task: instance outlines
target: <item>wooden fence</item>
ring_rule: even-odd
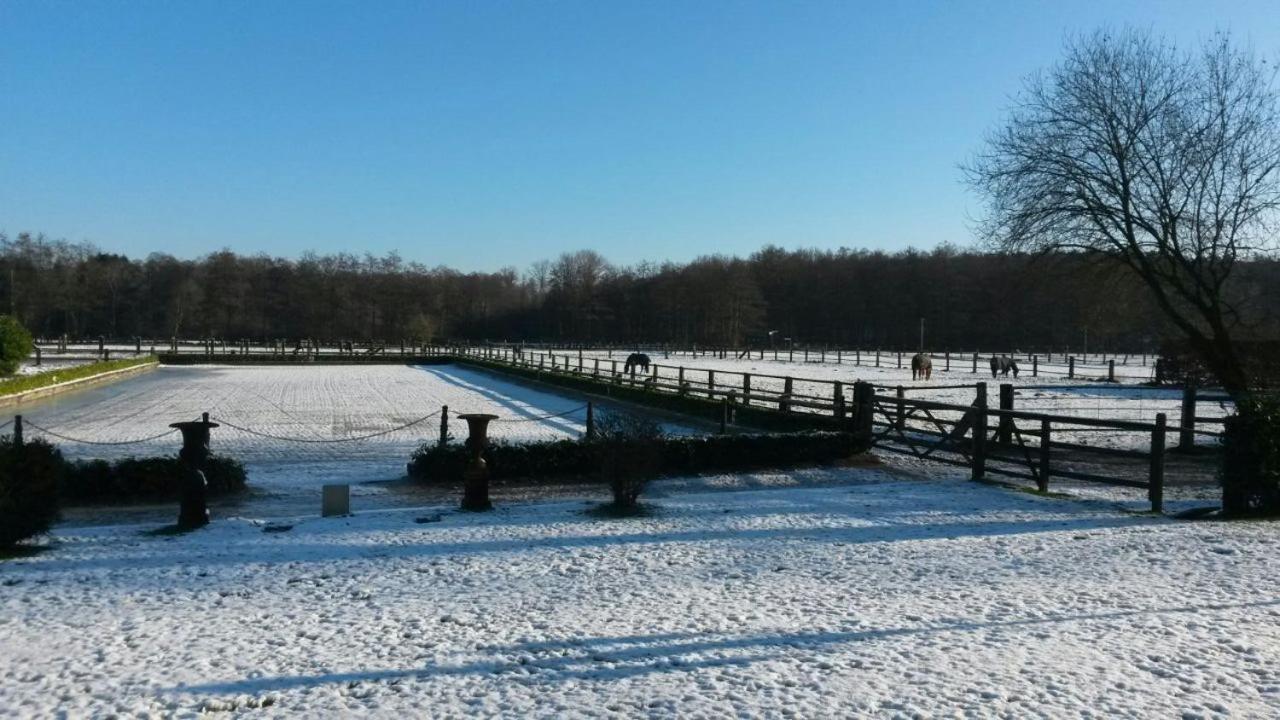
[[[1163,508],[1166,437],[1170,430],[1165,413],[1158,414],[1154,423],[1057,415],[1013,409],[1012,385],[1001,386],[1001,407],[989,407],[986,382],[950,387],[973,388],[976,394],[972,405],[948,403],[906,397],[906,388],[895,388],[892,397],[877,391],[885,389],[865,382],[851,383],[651,364],[647,372],[626,372],[623,360],[500,348],[459,348],[459,358],[535,371],[537,377],[554,383],[558,377],[589,381],[602,387],[621,386],[653,393],[696,397],[723,402],[725,417],[732,417],[737,408],[764,409],[793,416],[818,415],[846,423],[878,449],[970,468],[974,480],[999,475],[1032,480],[1040,490],[1049,490],[1051,477],[1145,489],[1155,512]],[[1110,447],[1081,441],[1078,436],[1104,432],[1110,436],[1142,435],[1137,448]],[[801,392],[800,384],[827,390]]]

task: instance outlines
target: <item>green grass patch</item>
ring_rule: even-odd
[[[154,363],[158,359],[150,354],[137,357],[90,363],[63,369],[52,370],[32,375],[17,376],[0,381],[0,397],[13,395],[74,380],[82,379],[109,372]]]

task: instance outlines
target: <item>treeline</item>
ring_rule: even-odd
[[[448,339],[610,343],[662,342],[687,344],[778,347],[826,344],[916,348],[922,319],[929,348],[1080,347],[1087,341],[1091,349],[1133,350],[1154,346],[1168,330],[1145,290],[1130,276],[1075,255],[1013,256],[940,247],[932,251],[786,250],[770,246],[746,258],[706,257],[691,262],[616,266],[594,251],[580,251],[536,263],[522,274],[512,267],[489,273],[467,273],[402,260],[398,255],[304,255],[297,259],[240,255],[224,250],[191,261],[156,252],[142,260],[104,252],[91,245],[22,234],[12,238],[0,234],[0,301],[37,336],[132,338],[313,338],[365,340]],[[1280,311],[1280,263],[1268,260],[1242,264],[1230,292],[1243,300],[1250,333],[1273,334]]]

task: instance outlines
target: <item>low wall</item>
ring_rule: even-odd
[[[218,353],[211,355],[195,353],[159,353],[158,358],[163,365],[313,365],[317,364],[334,365],[432,365],[454,363],[454,357],[447,355],[403,355],[392,353],[371,355],[363,354],[342,354],[303,355],[259,353],[242,354]]]
[[[159,368],[159,362],[150,362],[62,382],[0,397],[0,407],[9,407],[71,391],[122,380]]]

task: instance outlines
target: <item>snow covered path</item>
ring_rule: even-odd
[[[202,708],[255,717],[329,717],[361,711],[383,717],[730,717],[740,716],[851,717],[1273,717],[1280,713],[1280,593],[1275,566],[1280,537],[1269,523],[1189,523],[1121,513],[1105,505],[1039,498],[998,488],[946,480],[905,482],[882,470],[848,468],[841,486],[666,493],[659,483],[653,517],[605,521],[584,515],[582,502],[530,503],[475,516],[440,508],[369,513],[343,519],[302,519],[288,532],[265,533],[259,522],[231,519],[182,537],[144,537],[137,528],[61,529],[54,550],[0,567],[0,716],[193,715]],[[737,481],[787,482],[789,475],[761,475]]]

